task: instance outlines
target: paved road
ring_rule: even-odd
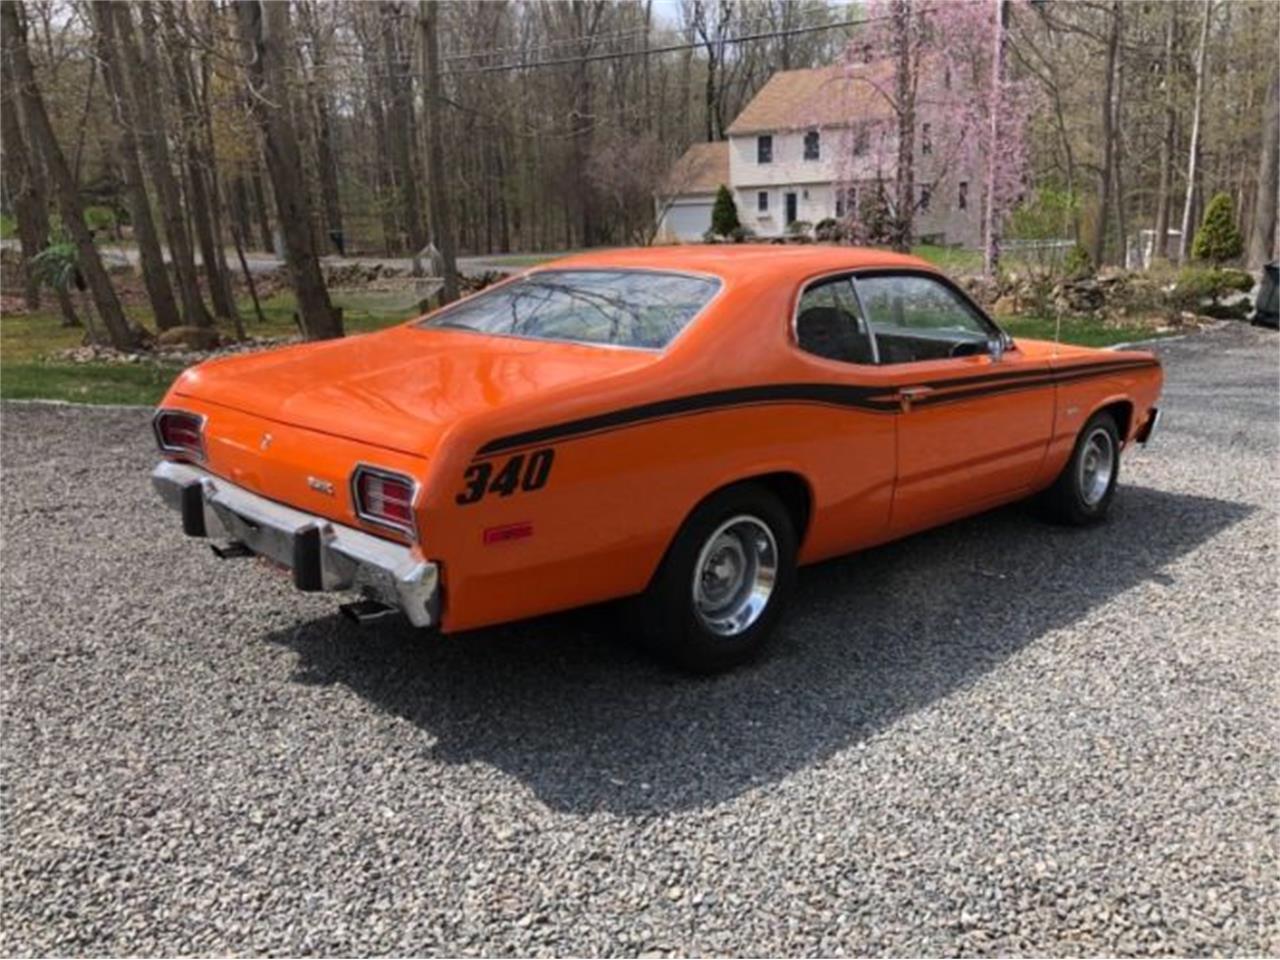
[[[484,272],[513,273],[526,268],[528,254],[495,254],[484,256],[466,256],[458,258],[458,271],[467,274],[476,274]],[[411,258],[379,257],[340,257],[335,255],[322,257],[324,263],[335,267],[357,263],[386,265],[406,270],[412,266]],[[99,248],[102,255],[109,263],[137,265],[141,260],[137,247],[105,243]],[[272,254],[260,251],[246,252],[245,258],[252,274],[270,273],[283,266],[283,259]],[[239,271],[239,260],[233,248],[226,251],[227,262],[235,271]],[[19,245],[15,239],[0,240],[0,248],[18,249]],[[200,262],[198,251],[194,258]]]
[[[342,622],[327,599],[298,595],[251,564],[223,565],[183,538],[146,488],[151,448],[142,411],[8,405],[3,408],[3,830],[0,834],[0,953],[846,954],[1227,954],[1280,952],[1277,852],[1277,337],[1238,325],[1162,346],[1169,382],[1161,442],[1129,456],[1113,522],[1085,533],[1043,527],[1014,507],[808,571],[773,655],[760,666],[709,682],[665,674],[619,641],[600,612],[578,613],[437,642],[392,625],[370,633]]]

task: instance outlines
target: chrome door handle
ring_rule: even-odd
[[[900,389],[897,393],[897,397],[901,404],[903,411],[910,411],[912,402],[924,398],[933,392],[933,388],[926,386],[908,386]]]

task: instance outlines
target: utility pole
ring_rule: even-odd
[[[459,291],[456,261],[456,251],[446,188],[440,103],[440,61],[438,37],[438,20],[439,6],[436,0],[420,0],[419,28],[423,58],[424,96],[427,142],[427,187],[431,231],[443,262],[443,278],[442,303],[449,303],[458,298]]]

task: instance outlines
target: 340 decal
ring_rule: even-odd
[[[497,469],[494,462],[486,461],[473,464],[466,469],[463,480],[466,488],[455,496],[456,504],[465,505],[477,503],[490,493],[505,498],[520,491],[529,492],[539,490],[547,484],[554,458],[554,449],[546,448],[526,454],[518,454],[508,459]]]

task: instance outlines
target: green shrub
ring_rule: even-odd
[[[791,236],[796,237],[807,236],[812,228],[812,223],[802,220],[795,220],[788,224],[786,228],[786,233]]]
[[[1220,298],[1231,291],[1244,292],[1252,289],[1255,280],[1247,271],[1214,267],[1201,267],[1191,266],[1181,270],[1169,295],[1170,304],[1175,310],[1200,311],[1207,300],[1210,307],[1216,307]]]
[[[116,213],[110,208],[105,206],[90,206],[85,208],[84,215],[85,224],[92,230],[96,232],[109,232],[114,229],[117,221]]]
[[[32,258],[30,266],[33,275],[39,283],[60,291],[68,291],[75,285],[78,274],[78,252],[76,246],[68,239],[56,236],[51,244]]]
[[[756,238],[755,232],[749,227],[740,224],[735,226],[728,236],[734,243],[741,243]]]
[[[892,241],[894,225],[887,196],[881,181],[877,181],[874,189],[861,190],[858,207],[858,233],[860,241],[869,244],[886,244]]]
[[[814,226],[814,238],[820,242],[844,242],[848,237],[848,231],[845,223],[837,219],[828,217],[821,220]]]
[[[734,199],[732,193],[727,186],[721,185],[718,189],[713,207],[711,221],[711,229],[714,234],[724,237],[728,237],[732,235],[735,229],[741,227]]]
[[[1095,268],[1088,250],[1082,245],[1077,243],[1069,251],[1064,262],[1063,269],[1066,277],[1074,280],[1086,278],[1094,274]]]
[[[14,218],[7,214],[0,213],[0,238],[5,240],[13,238],[16,234],[16,222]]]
[[[1241,255],[1243,247],[1242,239],[1236,227],[1233,205],[1230,196],[1224,193],[1219,193],[1213,197],[1206,209],[1203,220],[1193,242],[1192,255],[1195,259],[1220,264],[1237,258]]]

